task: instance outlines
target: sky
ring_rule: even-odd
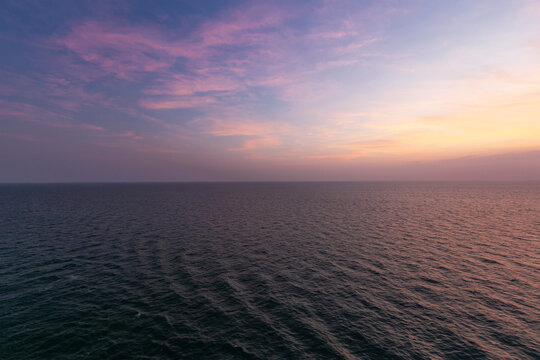
[[[259,1],[48,1],[0,0],[0,182],[202,181],[511,180],[540,180],[540,0],[364,1],[359,0]]]

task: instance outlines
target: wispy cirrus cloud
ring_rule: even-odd
[[[76,134],[92,144],[124,152],[148,152],[181,157],[207,156],[208,163],[221,164],[226,159],[239,164],[246,160],[293,164],[331,162],[424,161],[466,155],[534,148],[538,143],[538,39],[534,1],[504,4],[488,0],[475,7],[461,2],[451,5],[411,1],[399,2],[318,1],[300,2],[221,2],[207,6],[167,4],[168,13],[138,11],[139,5],[128,4],[113,11],[106,6],[102,11],[55,18],[46,26],[35,23],[40,30],[26,36],[33,28],[19,31],[19,44],[16,30],[0,37],[2,52],[0,78],[0,129],[7,134],[25,134],[29,128],[59,139]]]
[[[188,108],[199,107],[210,104],[216,101],[211,97],[206,96],[202,97],[196,97],[184,96],[182,97],[176,97],[168,99],[151,99],[149,98],[140,100],[139,103],[142,107],[149,109],[157,110],[176,109]]]
[[[156,28],[130,25],[120,25],[110,22],[101,22],[90,20],[74,26],[65,36],[55,39],[54,43],[65,47],[87,62],[92,63],[107,71],[121,78],[133,80],[134,76],[142,72],[159,72],[167,69],[180,59],[198,62],[198,64],[189,64],[194,67],[210,63],[212,56],[224,52],[226,46],[250,46],[260,44],[268,39],[269,35],[265,30],[279,25],[288,15],[283,9],[264,6],[253,6],[247,9],[234,11],[223,18],[203,23],[193,33],[181,36],[180,38],[169,36]]]
[[[146,94],[153,95],[179,95],[179,96],[205,93],[212,92],[225,92],[239,89],[241,85],[239,82],[229,77],[221,76],[208,76],[204,75],[200,76],[190,76],[182,74],[177,74],[166,80],[164,79],[159,79],[154,86],[144,91]]]
[[[327,23],[318,32],[316,26],[301,32],[288,28],[287,22],[303,14],[293,7],[289,9],[267,5],[253,5],[246,8],[237,8],[196,26],[193,32],[179,35],[164,32],[157,28],[137,25],[106,23],[92,20],[73,26],[65,36],[55,39],[55,43],[65,47],[73,54],[96,68],[96,77],[101,78],[106,74],[112,74],[118,79],[134,83],[147,76],[152,76],[140,90],[136,104],[145,110],[154,111],[185,109],[199,109],[204,113],[187,128],[177,128],[173,131],[187,131],[219,137],[243,137],[237,146],[228,149],[233,151],[278,147],[292,134],[293,125],[283,120],[265,119],[241,121],[225,114],[232,106],[235,112],[244,114],[241,118],[256,118],[256,110],[248,108],[250,102],[254,106],[263,101],[259,93],[273,94],[282,102],[314,102],[327,96],[335,87],[327,81],[323,87],[315,86],[310,78],[315,74],[342,67],[353,66],[360,61],[353,56],[377,41],[371,34],[360,33],[349,22],[342,22],[340,31],[329,30]],[[304,47],[306,54],[294,51],[299,47]],[[321,50],[326,50],[326,55],[321,58]],[[250,101],[237,102],[244,97]],[[310,48],[315,41],[316,47]]]
[[[202,126],[201,128],[203,132],[217,136],[262,136],[272,134],[287,132],[293,128],[288,123],[266,122],[247,120],[236,120],[216,118],[217,119],[209,119],[199,120],[193,123],[196,125]]]
[[[281,138],[274,136],[265,136],[263,137],[259,137],[254,139],[250,139],[243,142],[243,144],[239,147],[229,149],[232,151],[243,151],[243,152],[263,149],[267,149],[278,148],[282,143]]]
[[[94,131],[104,131],[103,127],[91,124],[75,122],[67,115],[46,110],[38,106],[22,102],[4,100],[0,99],[0,116],[6,120],[12,119],[16,119],[19,121],[31,123],[44,126],[60,128],[76,128]]]
[[[339,39],[351,36],[359,35],[356,31],[329,31],[327,32],[323,32],[308,34],[307,37],[311,39],[321,40],[332,39]]]
[[[189,53],[188,49],[184,50],[180,47],[163,40],[160,33],[154,30],[146,28],[142,29],[129,26],[122,26],[90,20],[82,24],[74,26],[66,36],[56,39],[55,43],[63,46],[73,52],[86,62],[97,65],[100,69],[124,79],[132,79],[136,73],[141,72],[157,71],[168,67],[174,64],[176,57]]]
[[[237,145],[227,148],[231,151],[250,151],[262,149],[277,148],[281,147],[284,139],[294,134],[295,127],[288,123],[284,122],[257,121],[246,118],[199,118],[190,123],[190,127],[201,133],[223,138],[234,138]]]
[[[239,93],[253,87],[272,87],[276,90],[287,89],[292,77],[296,83],[301,82],[312,73],[357,63],[357,59],[328,56],[324,61],[312,60],[310,54],[302,55],[293,52],[299,45],[304,47],[312,41],[324,39],[326,50],[350,47],[347,51],[367,46],[375,41],[351,29],[340,32],[321,32],[317,33],[293,31],[287,27],[287,21],[302,14],[297,9],[258,4],[230,11],[212,20],[201,23],[193,32],[179,36],[172,36],[155,28],[131,25],[121,25],[90,20],[75,26],[64,36],[53,40],[57,44],[63,46],[83,60],[99,69],[105,74],[112,74],[120,79],[135,81],[145,74],[152,74],[154,82],[141,91],[143,98],[138,102],[144,107],[151,109],[163,109],[199,107],[216,102],[215,92]],[[177,68],[178,63],[182,64],[183,70]]]

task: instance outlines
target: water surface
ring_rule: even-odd
[[[540,359],[540,184],[465,183],[248,183],[234,184],[2,185],[0,191],[0,358],[5,359],[138,359],[287,359]]]

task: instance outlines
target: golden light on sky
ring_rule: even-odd
[[[6,4],[0,28],[0,44],[2,48],[0,96],[0,132],[3,170],[0,181],[283,180],[453,179],[539,179],[540,173],[540,2],[536,1],[484,1],[436,2],[410,1],[358,2],[338,1],[302,2],[246,2],[192,6],[164,3],[154,8],[136,3],[126,6],[88,4],[51,9],[37,3],[32,11],[15,2]],[[452,161],[453,171],[440,171],[445,161]]]

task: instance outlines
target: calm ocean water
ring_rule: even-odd
[[[11,359],[386,359],[540,359],[540,184],[422,183],[227,183],[221,184],[0,185],[0,359]]]

